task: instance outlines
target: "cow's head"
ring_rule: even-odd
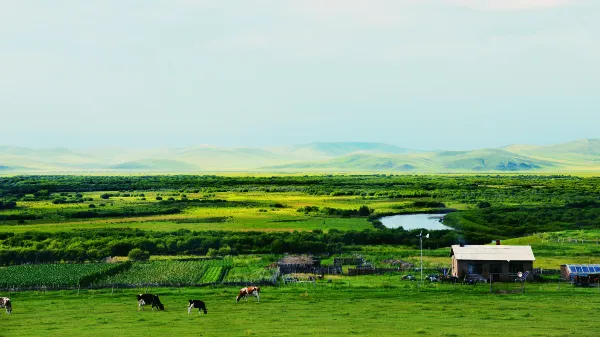
[[[164,311],[165,309],[163,304],[161,303],[162,304],[158,304],[159,309]]]

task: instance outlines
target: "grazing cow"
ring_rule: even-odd
[[[256,296],[258,303],[260,300],[259,294],[260,292],[260,287],[249,286],[241,289],[237,297],[236,298],[236,303],[237,301],[238,303],[241,298],[245,298],[247,302],[249,296]]]
[[[12,310],[12,305],[9,297],[0,297],[0,308],[5,308],[6,312],[6,314],[11,314]]]
[[[190,315],[192,308],[198,308],[200,314],[200,311],[204,311],[204,314],[207,314],[207,310],[204,302],[200,300],[189,300],[188,311],[188,315],[189,313]]]
[[[137,294],[138,304],[138,312],[140,309],[144,310],[144,306],[147,305],[151,305],[153,311],[154,307],[156,307],[160,310],[164,310],[164,306],[160,301],[159,297],[157,295],[149,294],[139,294],[138,296]]]

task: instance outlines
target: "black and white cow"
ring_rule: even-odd
[[[147,305],[151,305],[153,311],[154,307],[156,307],[160,310],[164,310],[164,306],[160,301],[159,297],[157,295],[149,294],[139,294],[138,296],[137,294],[138,304],[138,312],[140,309],[144,310],[144,306]]]
[[[207,310],[204,302],[200,300],[189,300],[188,310],[188,314],[190,314],[192,309],[194,308],[198,308],[200,314],[200,311],[204,311],[204,314],[207,314]]]
[[[12,306],[10,298],[6,297],[0,297],[0,308],[5,308],[6,310],[6,314],[11,314],[12,310]]]

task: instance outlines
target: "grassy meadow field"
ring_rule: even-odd
[[[2,336],[138,336],[143,334],[181,336],[390,336],[410,335],[431,336],[592,336],[597,326],[596,309],[600,303],[599,289],[576,289],[565,287],[528,285],[525,294],[497,295],[487,293],[484,287],[438,285],[418,291],[414,283],[403,284],[396,278],[395,282],[386,286],[374,280],[355,280],[352,285],[330,285],[279,287],[263,287],[260,303],[253,298],[246,302],[234,302],[238,288],[225,287],[209,288],[163,288],[151,289],[152,293],[159,294],[166,311],[137,311],[136,294],[144,291],[140,289],[82,291],[24,292],[11,294],[14,304],[13,314],[1,316]],[[208,315],[199,314],[197,310],[188,315],[186,305],[188,299],[200,299],[206,302]],[[362,286],[362,282],[368,283],[370,287]]]
[[[565,263],[600,263],[600,181],[597,177],[505,175],[267,175],[248,176],[140,176],[13,176],[0,179],[0,295],[13,298],[13,315],[0,314],[3,336],[100,336],[153,334],[164,335],[243,336],[349,335],[514,336],[588,336],[595,329],[594,310],[600,302],[599,288],[578,288],[556,277],[542,278],[526,285],[524,294],[492,294],[487,283],[474,286],[402,281],[402,275],[420,275],[419,229],[387,228],[378,220],[383,216],[422,213],[446,213],[444,223],[453,229],[423,231],[423,262],[425,275],[450,268],[450,244],[487,244],[499,238],[503,244],[531,245],[536,257],[535,268],[554,269]],[[275,263],[287,254],[310,254],[326,266],[332,266],[335,258],[363,258],[367,265],[390,270],[381,275],[349,276],[348,271],[357,265],[342,265],[340,273],[315,282],[288,282],[289,278],[306,281],[310,274],[300,273],[280,275]],[[159,295],[167,308],[166,312],[137,311],[136,294],[148,291]],[[235,303],[235,296],[242,285],[261,284],[261,302]],[[186,315],[187,299],[203,299],[208,305],[209,315]],[[396,271],[400,261],[415,266]],[[512,284],[497,284],[497,289],[512,289]]]

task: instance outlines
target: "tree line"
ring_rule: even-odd
[[[126,256],[136,249],[155,255],[205,255],[211,251],[225,251],[231,254],[277,254],[288,253],[301,254],[342,253],[345,247],[359,245],[404,245],[418,247],[419,242],[417,236],[420,230],[408,231],[401,229],[350,231],[331,230],[327,232],[316,230],[309,232],[271,232],[197,231],[182,230],[163,232],[145,231],[137,229],[110,229],[74,231],[51,233],[34,231],[21,233],[0,233],[0,264],[5,265],[31,263],[99,261],[111,256]],[[424,249],[444,247],[458,242],[459,236],[454,230],[430,231],[430,237],[424,244]]]

